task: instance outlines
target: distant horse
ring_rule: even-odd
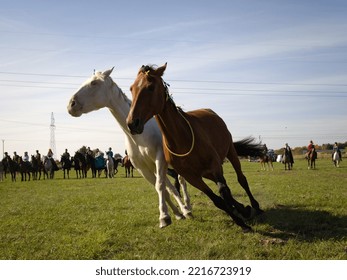
[[[268,154],[263,154],[259,156],[261,165],[261,169],[264,170],[270,170],[270,165],[271,167],[272,172],[274,170],[273,166],[272,159]]]
[[[315,162],[317,158],[317,153],[315,147],[313,147],[311,151],[311,152],[306,153],[306,156],[305,156],[307,160],[308,165],[308,169],[314,169],[316,168],[315,163]]]
[[[8,160],[7,162],[7,157],[5,157],[1,160],[1,164],[3,172],[3,174],[2,172],[4,178],[6,178],[6,175],[8,171],[9,173]]]
[[[332,156],[332,161],[333,159],[334,165],[335,167],[339,167],[339,166],[341,159],[341,152],[339,151],[335,151]]]
[[[48,179],[53,179],[54,177],[54,164],[52,162],[53,158],[50,158],[46,156],[43,156],[43,166],[44,166],[43,170],[44,176],[44,178],[45,180],[47,176]]]
[[[35,158],[37,157],[33,155],[31,156],[32,174],[33,180],[40,180],[41,176],[41,172],[43,169],[43,165],[41,161],[37,158]]]
[[[4,165],[5,166],[6,166],[11,175],[11,179],[13,183],[14,182],[16,181],[16,173],[19,172],[19,167],[18,163],[14,161],[8,156],[6,157],[5,157],[3,161]]]
[[[87,176],[87,162],[85,157],[81,152],[77,151],[74,156],[74,166],[76,173],[77,178],[86,178]]]
[[[72,163],[70,159],[67,156],[63,155],[61,157],[60,163],[61,161],[63,173],[64,180],[65,179],[67,175],[68,180],[69,178],[69,173],[72,167]]]
[[[154,115],[163,135],[163,148],[166,161],[173,166],[176,171],[186,179],[189,183],[203,192],[212,200],[215,206],[223,210],[246,232],[251,230],[250,226],[246,225],[243,219],[252,218],[255,213],[262,213],[259,204],[251,193],[247,180],[242,171],[240,161],[231,135],[225,123],[216,113],[209,109],[203,109],[187,112],[176,106],[168,91],[168,85],[163,81],[162,77],[166,68],[166,64],[156,69],[150,66],[142,66],[134,82],[130,88],[132,93],[133,99],[127,119],[127,125],[133,135],[142,134],[145,130],[145,125]],[[253,209],[249,206],[245,207],[233,197],[224,177],[222,165],[226,157],[235,169],[239,183],[245,190],[250,200]],[[248,156],[251,152],[258,156],[262,151],[263,147],[258,144],[250,144],[254,139],[245,139],[245,145],[241,145],[242,149]],[[220,196],[216,195],[204,181],[203,177],[209,179],[216,183],[219,189]]]
[[[119,156],[115,155],[113,158],[114,161],[115,175],[118,173],[118,166],[121,165],[122,165],[122,160],[121,156]]]
[[[160,227],[164,227],[170,224],[171,220],[166,202],[172,209],[176,219],[181,219],[192,216],[190,203],[187,199],[183,203],[181,198],[177,191],[167,177],[167,164],[164,157],[162,143],[162,137],[159,129],[154,119],[149,121],[143,134],[134,136],[130,134],[126,124],[126,118],[129,112],[131,102],[109,75],[112,73],[113,68],[102,72],[97,72],[81,86],[81,87],[72,97],[68,105],[68,111],[72,116],[79,117],[83,114],[105,107],[108,108],[123,130],[125,134],[125,145],[133,165],[139,172],[150,184],[154,185],[159,197]],[[188,196],[186,184],[184,178],[180,177],[180,182],[184,193]],[[173,195],[180,208],[181,214],[176,205],[171,200],[169,192]]]
[[[19,170],[21,174],[21,181],[27,181],[27,175],[28,177],[28,181],[30,181],[32,169],[30,162],[23,161],[23,158],[21,157],[19,157]]]
[[[125,168],[125,175],[126,179],[128,176],[130,179],[130,173],[132,178],[133,176],[133,172],[134,166],[132,164],[130,159],[128,155],[127,155],[123,158],[122,162],[122,166],[126,167]]]
[[[113,159],[109,154],[106,161],[106,167],[107,171],[106,176],[108,178],[113,178],[115,174],[114,161]]]
[[[282,162],[285,166],[285,170],[287,170],[287,166],[289,171],[290,170],[293,168],[293,164],[294,162],[291,150],[289,150],[285,148],[284,151],[282,158]]]

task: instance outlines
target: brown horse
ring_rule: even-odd
[[[315,163],[315,162],[317,158],[317,153],[315,147],[313,147],[311,151],[306,153],[305,157],[307,160],[308,165],[308,169],[314,169],[316,168]]]
[[[134,166],[132,164],[130,159],[128,155],[126,155],[122,160],[122,166],[126,167],[125,168],[125,176],[126,178],[130,178],[130,173],[132,178],[133,176],[133,172]]]
[[[272,159],[269,155],[265,154],[261,154],[263,155],[259,156],[261,165],[261,169],[265,171],[266,170],[270,170],[270,167],[272,171],[274,170],[273,166]]]
[[[27,181],[27,177],[29,182],[30,181],[31,175],[31,173],[33,170],[30,162],[26,161],[24,161],[22,157],[19,157],[19,170],[21,174],[21,181]]]
[[[250,205],[246,207],[234,199],[223,175],[222,165],[225,158],[229,160],[235,169],[239,183],[245,190],[256,213],[263,212],[251,192],[247,180],[242,171],[240,161],[230,133],[225,123],[216,113],[209,109],[202,109],[189,112],[184,112],[175,105],[168,92],[168,86],[162,79],[167,64],[156,69],[149,66],[141,66],[136,79],[130,89],[132,93],[133,100],[127,120],[127,124],[132,134],[139,134],[143,132],[145,123],[155,116],[163,136],[163,146],[166,161],[171,164],[178,173],[186,178],[188,182],[206,194],[213,202],[215,206],[223,210],[245,231],[250,231],[251,227],[245,224],[243,218],[248,219],[252,217],[254,212]],[[239,147],[239,151],[243,150],[254,156],[260,156],[263,146],[254,144],[246,145]],[[203,180],[204,177],[216,183],[219,189],[220,196],[216,195]]]
[[[12,182],[15,182],[16,180],[16,176],[17,170],[19,173],[19,165],[16,161],[12,160],[9,156],[6,156],[3,160],[3,164],[6,166],[9,171],[11,175]]]

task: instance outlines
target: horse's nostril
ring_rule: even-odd
[[[76,104],[77,103],[73,100],[71,103],[71,107],[75,106]]]

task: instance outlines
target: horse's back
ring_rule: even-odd
[[[225,137],[231,138],[231,135],[223,119],[211,109],[200,109],[198,110],[190,111],[186,113],[188,120],[193,124],[195,133],[200,133],[204,134],[210,138],[216,139],[223,136],[225,142]]]
[[[188,121],[191,123],[197,142],[203,141],[205,145],[212,146],[207,148],[216,149],[221,150],[217,153],[221,154],[227,153],[232,143],[232,137],[223,119],[211,109],[201,109],[192,111],[186,113]]]

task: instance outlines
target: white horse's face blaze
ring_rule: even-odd
[[[70,114],[75,117],[78,117],[85,113],[100,109],[108,105],[107,88],[108,86],[112,86],[112,83],[108,83],[107,78],[111,73],[113,68],[110,70],[108,70],[103,73],[99,72],[94,75],[84,83],[78,91],[73,95],[68,104],[67,109]]]

